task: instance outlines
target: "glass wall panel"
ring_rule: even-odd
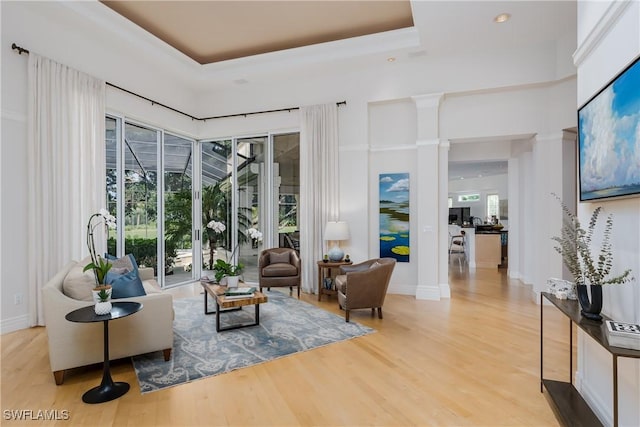
[[[164,238],[166,267],[165,268],[165,285],[171,285],[188,281],[192,279],[193,239],[193,213],[192,181],[193,173],[192,153],[193,141],[165,133],[163,145],[164,169]]]
[[[118,186],[117,177],[117,164],[118,142],[120,138],[120,121],[111,117],[105,117],[105,127],[106,131],[105,140],[106,178],[106,209],[117,219]],[[108,248],[107,250],[110,255],[117,256],[118,229],[108,229]]]
[[[299,250],[300,237],[299,222],[300,176],[300,166],[299,133],[274,135],[274,177],[274,200],[278,200],[278,211],[276,219],[276,233],[280,247],[289,247]]]
[[[265,156],[268,138],[267,136],[237,139],[237,230],[237,249],[239,262],[244,265],[243,278],[246,283],[258,283],[257,269],[258,255],[262,249],[263,243],[262,239],[253,238],[256,232],[262,233],[264,221],[263,207],[266,206],[268,193],[265,180]]]
[[[124,196],[125,228],[124,232],[125,242],[125,253],[132,253],[140,266],[153,267],[156,277],[158,272],[158,247],[157,243],[158,227],[157,213],[158,199],[158,146],[160,131],[125,122],[124,159]]]
[[[202,266],[203,276],[213,277],[212,267],[216,259],[228,260],[231,254],[232,234],[231,182],[232,160],[232,140],[222,140],[220,141],[209,141],[200,143],[201,157],[201,167],[202,185],[201,200],[202,222],[201,226],[202,234]]]

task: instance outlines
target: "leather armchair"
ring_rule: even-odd
[[[376,258],[357,264],[340,267],[343,274],[338,275],[335,280],[339,304],[341,308],[345,310],[345,321],[349,323],[349,312],[354,309],[371,308],[373,316],[377,307],[378,312],[378,317],[382,319],[382,308],[392,273],[396,263],[396,260],[392,258]]]
[[[270,248],[262,251],[260,255],[258,263],[259,283],[260,292],[264,288],[270,289],[272,287],[284,287],[288,286],[290,290],[290,295],[292,295],[293,287],[297,287],[298,298],[300,298],[301,270],[301,263],[299,255],[294,249],[288,248]]]

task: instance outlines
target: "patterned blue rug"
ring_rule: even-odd
[[[345,319],[278,291],[266,292],[269,302],[260,305],[260,325],[217,333],[215,325],[216,315],[204,315],[203,296],[174,300],[174,344],[170,362],[165,362],[161,351],[132,357],[133,363],[142,394],[155,391],[234,370],[374,332],[371,328],[352,322],[346,323]],[[242,310],[221,313],[222,326],[232,323],[252,322],[254,317],[254,306],[246,306]],[[215,305],[209,297],[209,310],[215,310]]]

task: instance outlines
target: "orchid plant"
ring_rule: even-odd
[[[105,260],[96,253],[94,234],[95,229],[103,223],[106,230],[116,228],[116,220],[114,216],[109,213],[106,209],[102,208],[99,212],[91,215],[87,224],[87,244],[92,262],[88,264],[84,267],[83,272],[89,270],[93,269],[97,288],[104,284],[104,280],[106,275],[113,265]]]

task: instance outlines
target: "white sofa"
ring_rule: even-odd
[[[76,323],[65,320],[66,314],[76,309],[93,304],[93,301],[79,300],[68,297],[63,291],[63,284],[69,272],[79,265],[77,261],[72,261],[61,270],[43,287],[42,292],[45,320],[48,337],[50,365],[57,385],[63,384],[65,370],[82,366],[103,362],[103,322],[89,323]],[[143,296],[119,299],[112,301],[135,301],[143,304],[142,310],[130,316],[109,322],[109,354],[111,360],[163,350],[165,362],[170,359],[173,342],[173,300],[170,294],[162,292],[153,278],[153,269],[140,268],[139,274],[147,295]]]

